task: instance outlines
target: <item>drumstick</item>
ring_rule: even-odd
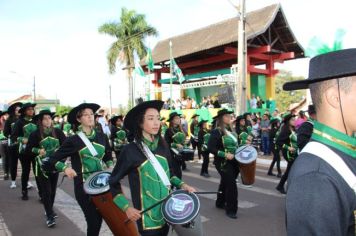
[[[202,191],[200,192],[194,192],[192,193],[199,194],[213,194],[222,193],[222,191],[203,191],[205,192]]]
[[[157,202],[145,209],[140,212],[141,215],[155,207],[160,204],[167,200],[174,192],[171,193],[164,198]],[[131,220],[130,219],[126,219],[124,223],[126,224],[127,223]]]

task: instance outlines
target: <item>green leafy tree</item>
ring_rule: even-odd
[[[306,78],[300,76],[298,77],[293,76],[291,72],[289,71],[285,71],[281,70],[277,75],[275,80],[276,98],[276,103],[279,110],[283,112],[287,110],[292,103],[298,103],[302,101],[306,96],[306,90],[286,91],[283,90],[283,85],[284,83],[292,81],[305,79]]]
[[[115,40],[110,47],[107,53],[107,58],[109,69],[109,73],[111,74],[115,73],[117,61],[122,64],[128,67],[129,93],[129,105],[134,105],[132,71],[134,63],[134,52],[135,50],[141,59],[145,56],[147,48],[144,43],[144,39],[148,36],[158,36],[157,30],[146,22],[145,15],[136,13],[136,11],[122,8],[119,22],[111,22],[105,23],[99,27],[99,33],[110,35],[115,38]]]
[[[68,112],[73,108],[69,106],[65,106],[59,105],[57,106],[56,107],[56,114],[60,115],[61,116],[66,113],[70,113]]]

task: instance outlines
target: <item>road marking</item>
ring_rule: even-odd
[[[284,198],[284,195],[281,194],[276,192],[276,191],[271,190],[258,187],[255,186],[247,187],[243,185],[239,185],[239,187],[245,189],[245,190],[259,193],[263,194],[277,197],[282,198]],[[219,184],[220,183],[220,179],[213,177],[208,178],[200,176],[200,175],[189,172],[184,172],[183,174],[183,178],[185,176],[193,177],[191,178],[196,178],[202,180],[208,181],[210,182]]]
[[[3,236],[12,236],[12,235],[7,226],[1,213],[0,211],[0,235]]]
[[[59,211],[69,219],[85,234],[86,234],[87,228],[86,219],[85,221],[84,215],[80,207],[75,199],[70,195],[65,192],[61,189],[57,187],[56,197],[54,205],[57,210]],[[107,225],[105,221],[103,221],[101,229],[99,235],[104,236],[112,236],[112,233]]]

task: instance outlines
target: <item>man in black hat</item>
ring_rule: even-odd
[[[311,59],[309,69],[309,78],[305,80],[286,83],[283,88],[287,90],[305,89],[309,88],[317,115],[311,140],[304,148],[296,160],[290,174],[286,202],[286,211],[287,233],[292,236],[297,235],[355,235],[355,220],[356,200],[355,196],[356,188],[356,140],[353,135],[356,130],[355,106],[356,102],[356,49],[346,49],[317,56]]]
[[[9,156],[10,162],[10,167],[11,183],[10,188],[12,189],[16,188],[17,167],[18,163],[18,153],[17,151],[18,147],[17,142],[13,143],[11,141],[11,135],[14,125],[18,119],[19,119],[20,115],[19,111],[23,103],[17,102],[9,106],[8,110],[9,116],[5,123],[4,130],[4,135],[7,137],[8,141],[8,145],[7,152]]]
[[[22,200],[28,200],[28,196],[27,191],[28,188],[32,187],[29,181],[29,177],[31,168],[31,164],[32,162],[33,171],[35,171],[35,161],[34,157],[29,155],[24,152],[29,138],[30,134],[38,128],[32,119],[35,113],[34,107],[37,105],[34,103],[24,103],[19,111],[20,115],[21,114],[19,119],[15,123],[11,136],[11,141],[15,143],[16,142],[19,144],[18,148],[19,158],[21,163],[22,169],[21,181],[22,187]],[[41,200],[41,192],[40,188],[38,188],[40,198]],[[39,184],[36,185],[39,186]]]
[[[308,120],[301,125],[297,130],[297,144],[300,152],[309,141],[312,135],[314,124],[314,120],[316,120],[316,114],[315,107],[314,105],[310,105],[309,104],[307,113],[308,111],[309,116]]]

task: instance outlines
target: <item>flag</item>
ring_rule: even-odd
[[[155,70],[154,69],[154,64],[152,56],[152,53],[150,48],[148,48],[147,51],[146,60],[147,68],[151,71]]]
[[[141,77],[145,77],[145,74],[143,70],[138,61],[136,62],[135,63],[135,67],[134,71],[136,75],[136,76]]]
[[[181,70],[178,66],[174,59],[173,58],[171,59],[173,76],[177,77],[177,78],[179,82],[180,83],[181,83],[186,80],[185,79],[185,78]]]

